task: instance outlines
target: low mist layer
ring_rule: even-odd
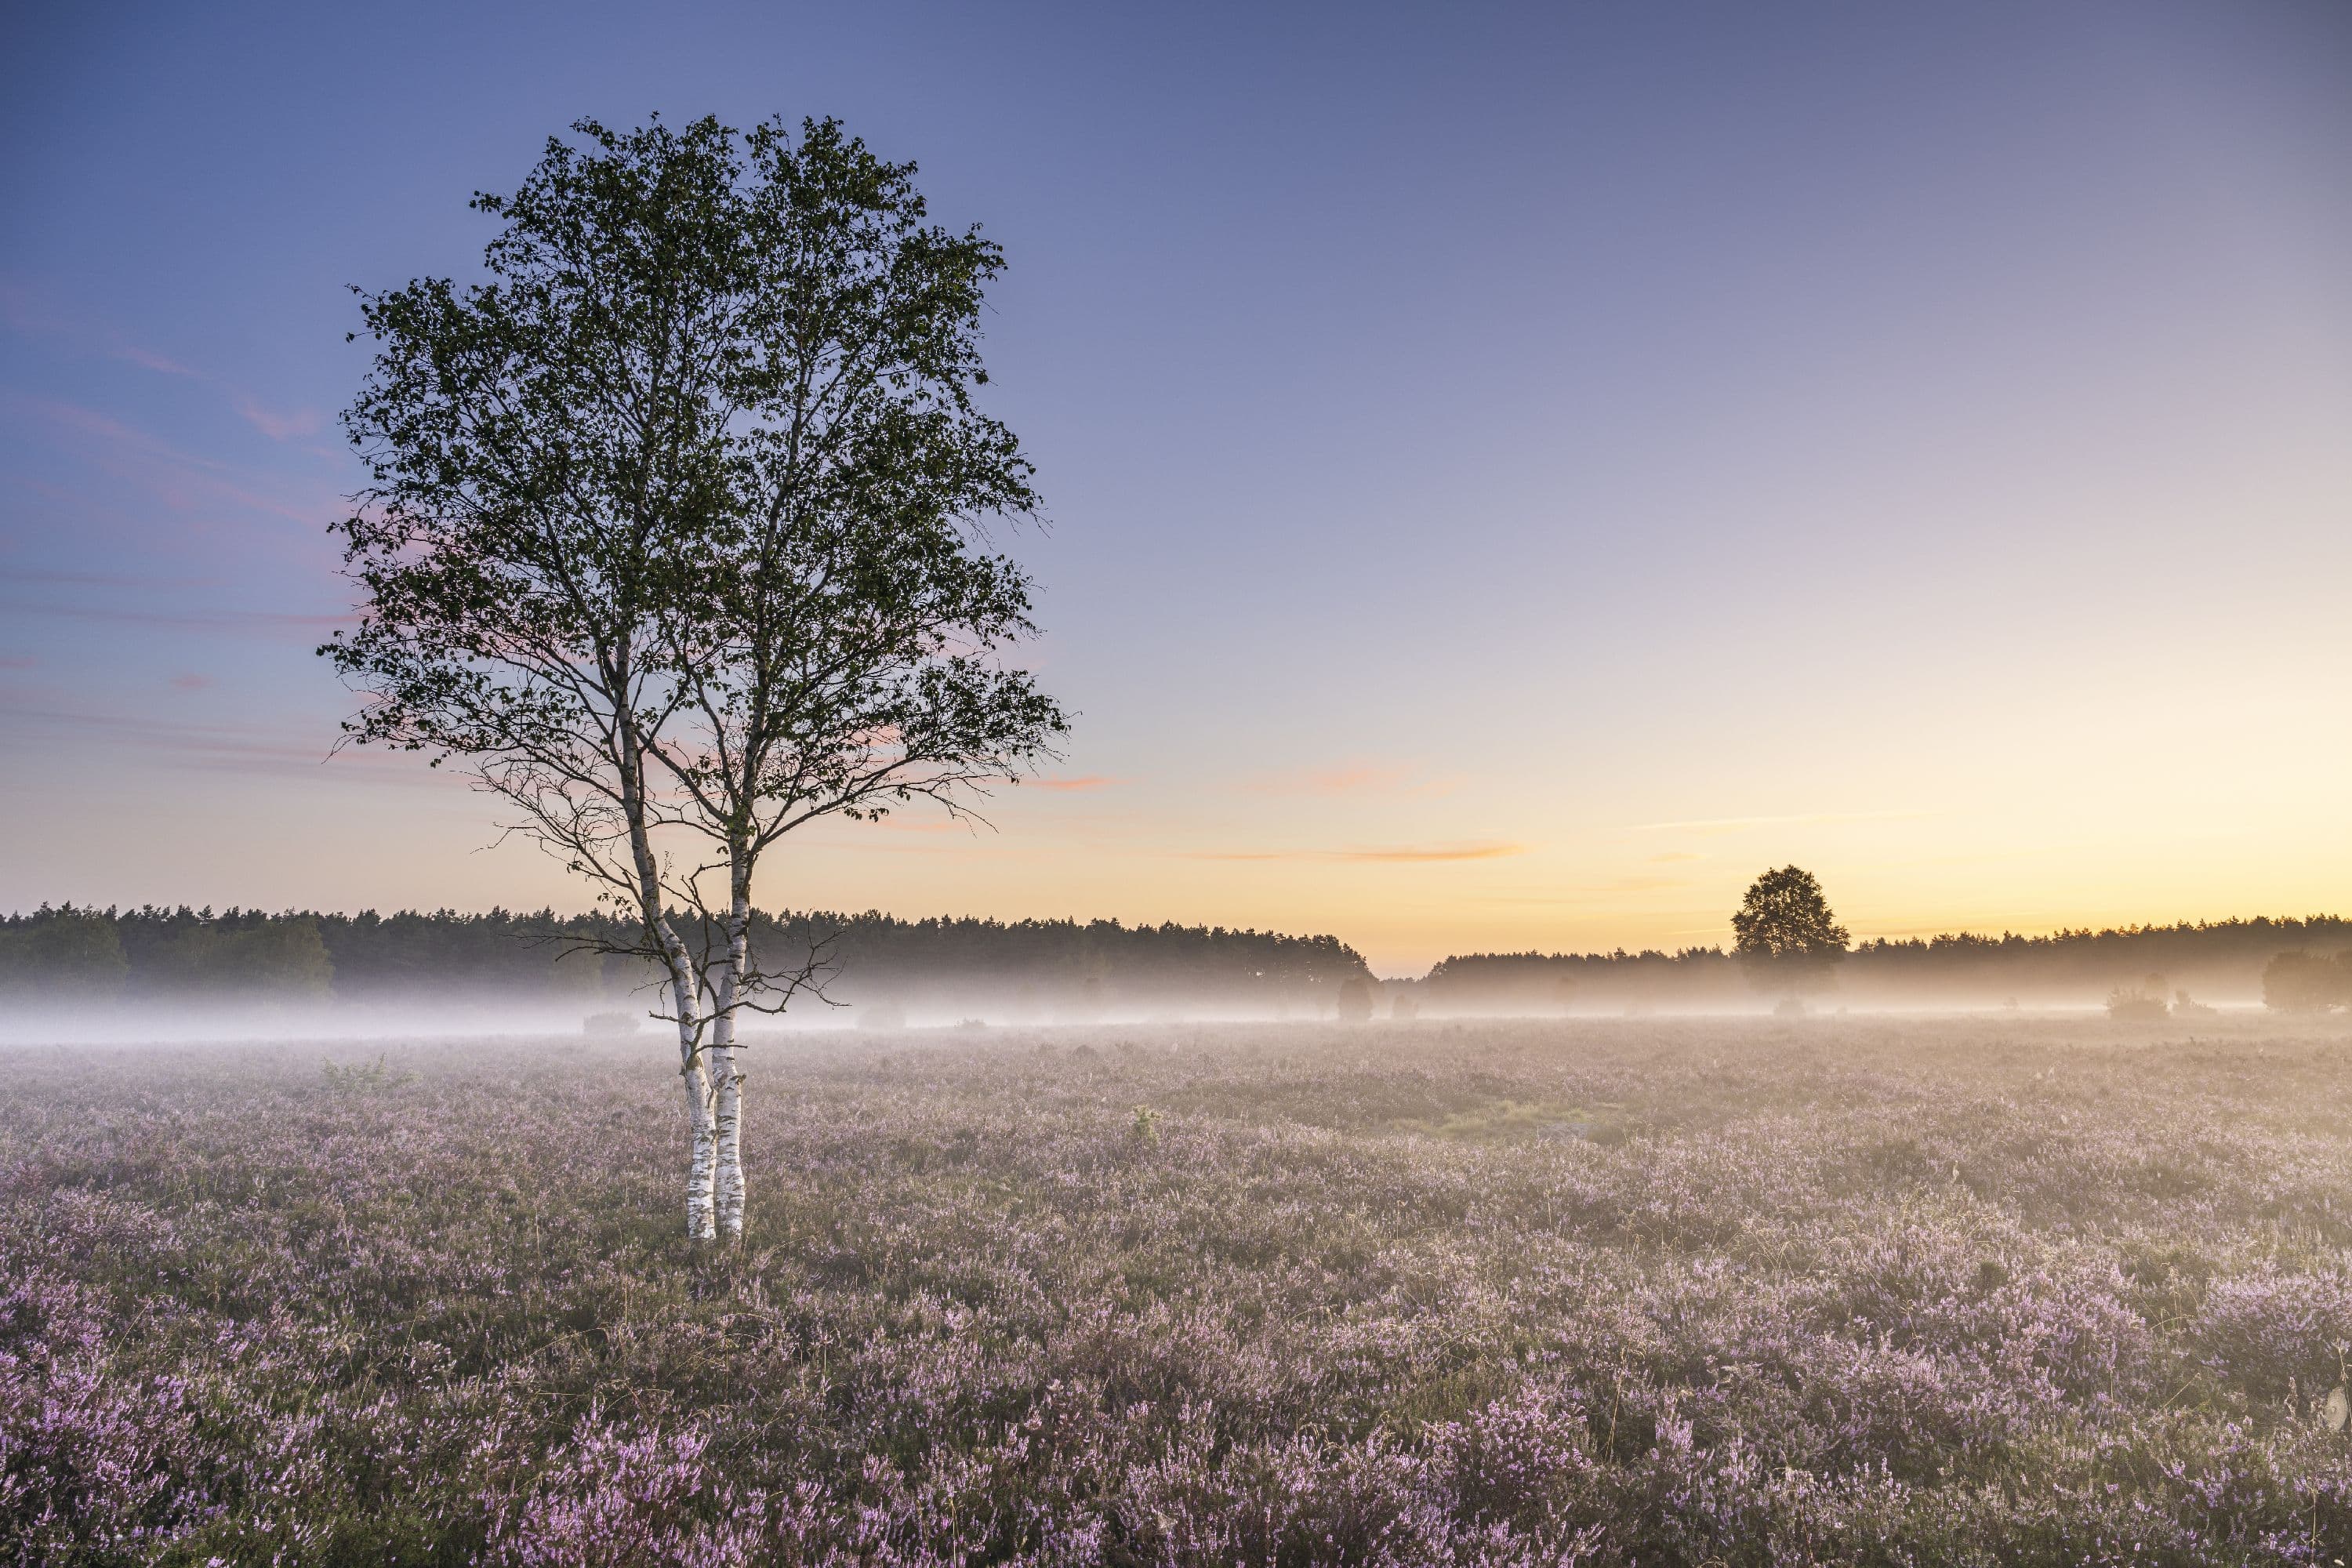
[[[815,957],[822,984],[780,1015],[753,1015],[747,1028],[1124,1023],[1756,1012],[1775,1005],[1756,971],[1719,948],[1599,954],[1475,954],[1446,958],[1423,977],[1381,979],[1339,937],[1099,921],[918,920],[814,912],[757,916],[752,944],[780,968]],[[646,963],[589,951],[631,936],[625,921],[543,912],[341,914],[168,909],[93,910],[65,906],[0,919],[0,1037],[168,1039],[636,1030],[660,1007],[658,976]],[[2352,1004],[2352,921],[2319,916],[2013,935],[1864,942],[1822,970],[1801,1005],[1811,1010],[2092,1009],[2195,1019],[2218,1007],[2320,1012]]]

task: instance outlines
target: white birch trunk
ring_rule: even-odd
[[[747,869],[740,851],[731,857],[736,867],[727,924],[728,948],[718,978],[710,1066],[714,1092],[714,1125],[717,1153],[715,1196],[719,1234],[730,1244],[740,1243],[744,1226],[745,1184],[740,1149],[742,1076],[735,1059],[737,1015],[749,967],[748,939],[751,911]]]
[[[697,1016],[697,993],[690,959],[665,919],[659,928],[669,969],[681,1056],[681,1078],[687,1104],[689,1152],[686,1210],[688,1238],[700,1242],[716,1239],[715,1203],[718,1143],[710,1056],[701,1040],[702,1022]]]

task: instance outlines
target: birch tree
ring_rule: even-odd
[[[736,132],[710,121],[618,132],[582,121],[511,196],[477,195],[472,205],[503,223],[474,286],[433,278],[360,298],[374,366],[343,420],[372,479],[341,531],[363,619],[320,649],[367,699],[346,739],[429,752],[509,807],[509,826],[558,855],[632,919],[633,939],[597,943],[657,965],[677,1033],[688,1133],[687,1226],[698,1240],[741,1230],[738,1015],[783,1005],[814,978],[813,963],[763,969],[748,948],[751,884],[760,854],[783,833],[824,815],[868,816],[919,796],[944,800],[1013,770],[1063,727],[1059,710],[993,656],[1026,629],[1027,583],[1012,563],[971,549],[972,523],[1034,510],[1028,468],[1010,434],[972,409],[980,289],[1002,264],[992,243],[924,225],[909,167],[882,164],[831,121]],[[717,845],[728,888],[718,907],[705,892],[712,858],[696,845]]]

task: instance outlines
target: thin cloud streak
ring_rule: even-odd
[[[0,583],[34,586],[81,586],[142,588],[183,588],[217,586],[220,578],[173,577],[125,574],[48,571],[31,569],[0,568]]]
[[[1453,846],[1422,847],[1370,847],[1350,848],[1251,851],[1185,851],[1180,858],[1223,862],[1260,862],[1305,861],[1332,863],[1436,863],[1484,860],[1513,857],[1528,853],[1527,846],[1504,841]]]
[[[1085,792],[1104,789],[1127,782],[1122,778],[1108,775],[1090,774],[1066,778],[1038,778],[1023,780],[1019,787],[1058,792]]]
[[[436,777],[412,753],[352,746],[334,755],[331,740],[306,745],[226,725],[198,725],[16,704],[0,705],[0,720],[66,729],[184,757],[189,765],[213,770],[395,782],[442,786],[445,781]]]
[[[1478,896],[1467,901],[1484,904],[1559,907],[1597,907],[1624,895],[1687,889],[1691,884],[1677,878],[1625,878],[1609,883],[1583,885],[1551,893],[1529,894],[1496,894]]]
[[[234,610],[168,612],[105,607],[25,604],[0,604],[0,616],[33,616],[109,624],[152,626],[187,629],[231,631],[289,630],[308,633],[356,626],[362,617],[355,612],[309,614]]]
[[[1832,825],[1882,821],[1916,820],[1938,815],[1933,811],[1909,808],[1851,813],[1822,813],[1672,821],[1633,825],[1628,832],[1684,831],[1704,834],[1722,834],[1770,826]]]

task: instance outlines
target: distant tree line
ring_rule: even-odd
[[[626,1007],[657,974],[651,965],[589,951],[612,918],[540,911],[336,913],[151,907],[98,910],[64,905],[0,918],[0,994],[12,998],[427,1003],[499,999]],[[1017,921],[759,911],[751,940],[785,963],[814,952],[824,963],[827,997],[849,1006],[987,1010],[992,1016],[1083,1017],[1094,1011],[1218,1006],[1310,1015],[1334,1012],[1348,982],[1370,980],[1362,956],[1334,936],[1109,921]],[[2264,1001],[2284,1012],[2352,1005],[2352,920],[2322,916],[2060,931],[2042,936],[1957,934],[1856,943],[1839,964],[1822,1003],[2095,1002],[2118,986],[2183,990],[2211,1000]],[[1710,946],[1627,952],[1469,954],[1445,958],[1421,982],[1387,982],[1382,989],[1432,1010],[1539,1012],[1754,1004],[1756,977],[1734,952]]]
[[[2352,920],[2321,915],[2057,931],[2046,935],[1949,933],[1926,938],[1869,940],[1853,944],[1836,966],[1832,991],[1822,1000],[1870,1005],[1892,1002],[2093,1002],[2117,987],[2162,977],[2170,986],[2218,1000],[2252,1000],[2266,994],[2265,973],[2283,954],[2292,955],[2270,989],[2274,1005],[2307,1010],[2352,968]],[[1676,950],[1579,953],[1494,953],[1452,956],[1436,964],[1420,988],[1430,1005],[1474,1010],[1737,1004],[1751,997],[1750,976],[1736,955],[1714,945]]]
[[[18,997],[423,1003],[479,998],[566,999],[619,1004],[661,977],[651,964],[591,950],[628,923],[614,917],[540,911],[336,913],[151,907],[96,910],[67,904],[0,918],[0,993]],[[1117,921],[900,920],[885,913],[755,912],[750,940],[782,963],[816,956],[831,999],[854,1005],[994,1005],[1047,1015],[1202,1002],[1318,1010],[1335,1004],[1342,982],[1368,975],[1363,958],[1336,937],[1171,924],[1129,926]],[[679,917],[690,942],[725,939]]]

